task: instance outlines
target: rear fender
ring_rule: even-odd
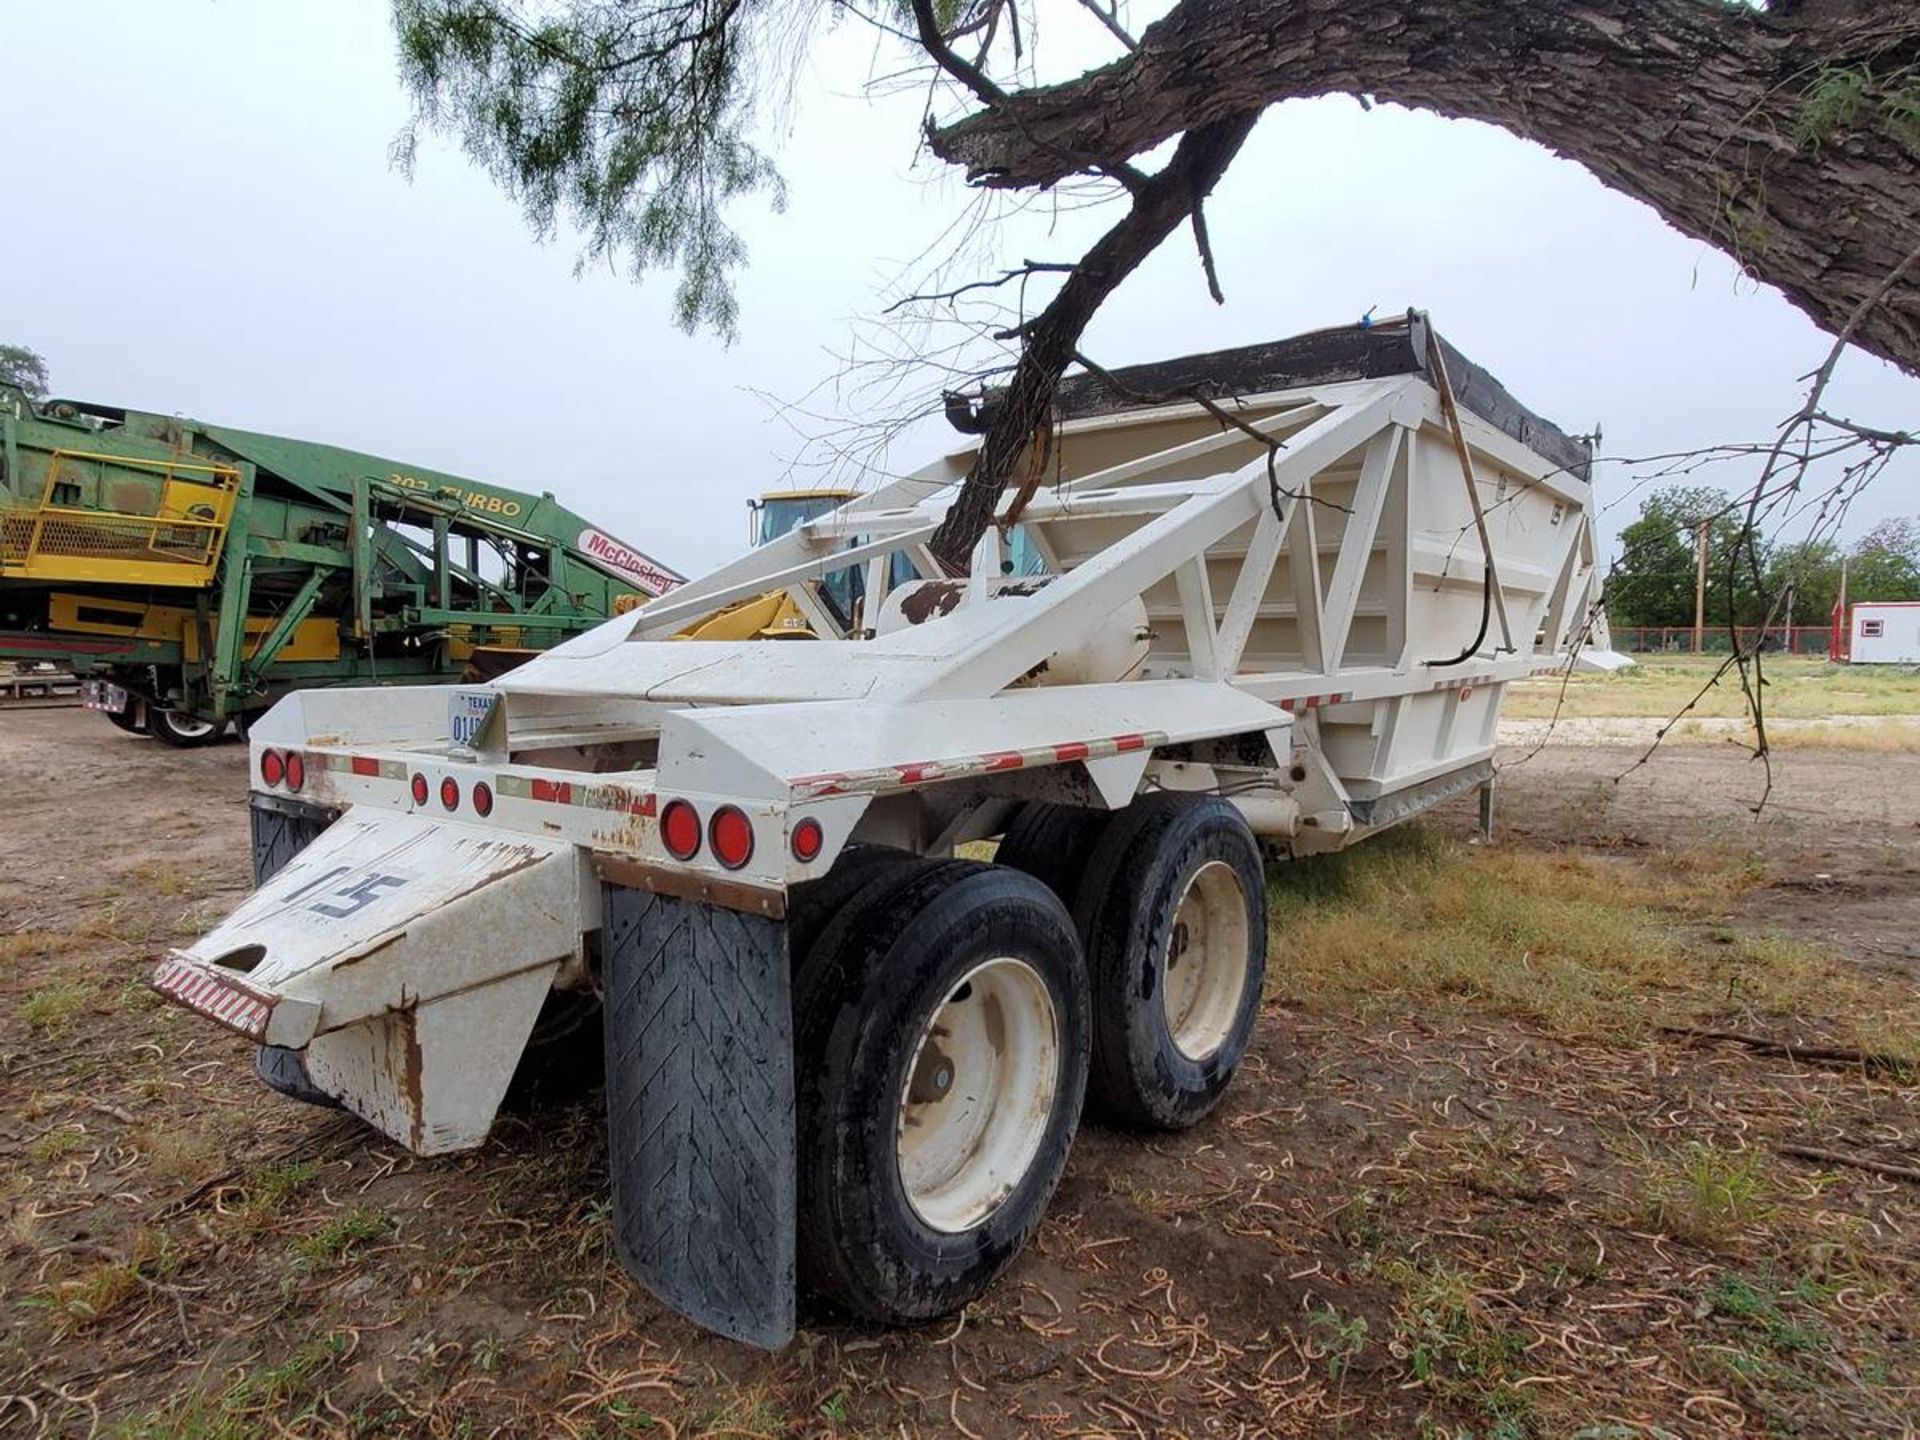
[[[312,840],[212,932],[162,963],[154,982],[164,995],[260,1042],[300,1051],[314,1088],[421,1155],[470,1149],[484,1140],[552,982],[563,967],[580,968],[584,932],[598,925],[598,889],[580,852],[570,843],[496,832],[406,813],[354,809]]]

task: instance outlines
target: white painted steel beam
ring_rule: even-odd
[[[1411,380],[1365,386],[1354,403],[1331,411],[1291,438],[1270,482],[1268,457],[1263,454],[1226,477],[1197,484],[1192,499],[1151,520],[1040,592],[1037,604],[1009,611],[1008,618],[912,687],[910,693],[928,697],[993,693],[1027,672],[1195,556],[1254,519],[1269,503],[1269,485],[1276,482],[1283,492],[1307,484],[1314,474],[1357,447],[1386,422]]]

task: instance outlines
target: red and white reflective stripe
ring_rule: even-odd
[[[264,1036],[272,1010],[272,1003],[191,963],[169,958],[158,966],[149,982],[151,988],[179,1004],[258,1041]]]
[[[1279,704],[1281,709],[1290,713],[1300,713],[1306,710],[1349,701],[1353,696],[1348,692],[1307,696],[1281,700]]]
[[[818,798],[841,794],[890,792],[939,781],[1067,763],[1156,748],[1169,742],[1165,732],[1139,732],[1014,750],[885,766],[862,771],[833,772],[797,777],[789,783],[801,798]]]
[[[364,778],[383,778],[406,781],[409,772],[406,763],[396,760],[385,760],[378,757],[323,751],[303,751],[308,770],[341,772]]]
[[[504,774],[495,777],[494,791],[500,796],[535,802],[577,806],[648,816],[655,814],[656,798],[652,792],[637,791],[614,785],[577,783],[572,781]]]

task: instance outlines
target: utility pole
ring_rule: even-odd
[[[1851,626],[1848,611],[1848,597],[1847,593],[1849,552],[1843,549],[1842,553],[1839,590],[1830,638],[1830,661],[1850,659]]]
[[[1708,522],[1702,519],[1696,529],[1696,599],[1693,638],[1693,652],[1698,655],[1703,651],[1705,616]]]

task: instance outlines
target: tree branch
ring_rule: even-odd
[[[1119,23],[1116,12],[1102,5],[1099,0],[1080,0],[1081,5],[1090,13],[1130,52],[1138,51],[1138,43]]]
[[[930,0],[911,0],[920,42],[939,67],[964,85],[983,103],[993,107],[1005,106],[1008,97],[980,69],[957,54],[950,45],[941,30]]]
[[[1217,265],[1207,229],[1203,205],[1197,201],[1192,209],[1191,223],[1197,250],[1200,258],[1210,297],[1217,304],[1223,305],[1225,300],[1218,276]]]
[[[1137,51],[1064,84],[1030,89],[931,134],[932,150],[989,187],[1046,188],[1075,172],[1125,161],[1194,126],[1290,99],[1338,93],[1382,100],[1500,126],[1584,164],[1603,183],[1648,204],[1680,231],[1719,247],[1834,333],[1913,242],[1920,198],[1915,135],[1891,99],[1821,122],[1817,105],[1822,77],[1887,75],[1920,62],[1920,8],[1881,5],[1854,16],[1816,7],[1778,15],[1721,0],[1588,0],[1577,6],[1526,0],[1483,0],[1471,8],[1364,0],[1333,6],[1302,0],[1182,0],[1142,34]],[[1920,374],[1920,276],[1909,274],[1861,323],[1854,339],[1864,348]],[[1833,224],[1835,195],[1846,195],[1845,223]]]
[[[1205,125],[1184,135],[1167,165],[1135,188],[1128,213],[1092,246],[1041,314],[1022,328],[1023,348],[1015,372],[989,423],[972,467],[930,544],[935,556],[957,572],[965,570],[977,540],[992,522],[999,498],[1019,459],[1048,420],[1055,388],[1075,353],[1079,339],[1101,304],[1211,191],[1252,130],[1258,114],[1249,114]]]
[[[1072,262],[1040,262],[1025,260],[1019,267],[1004,270],[998,278],[968,282],[945,291],[923,292],[907,295],[885,307],[882,314],[891,314],[917,304],[933,302],[951,302],[966,294],[976,291],[996,289],[1010,283],[1044,273],[1071,273],[1077,266]]]

